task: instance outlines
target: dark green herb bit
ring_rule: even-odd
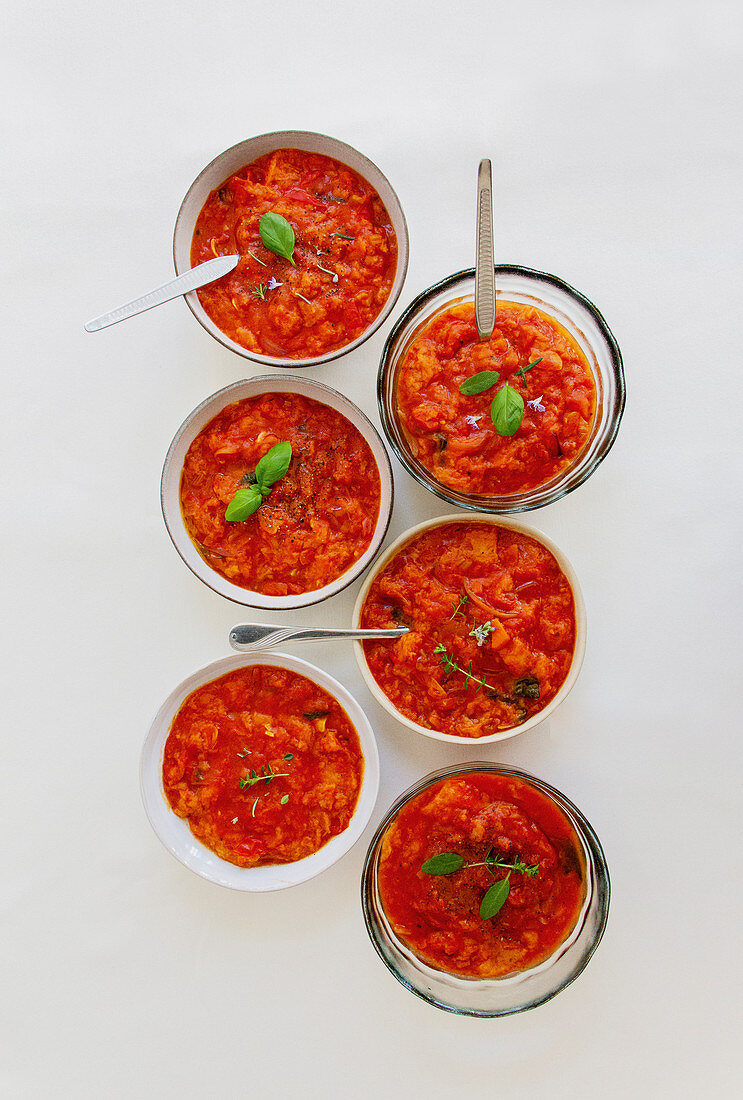
[[[328,710],[316,710],[312,711],[303,713],[303,717],[309,721],[313,721],[324,717],[328,717],[330,713]]]
[[[525,389],[528,389],[526,373],[535,366],[542,361],[543,357],[540,357],[529,363],[528,365],[520,367],[515,373],[521,376],[521,379]]]
[[[447,437],[443,433],[437,432],[435,434],[435,438],[438,445],[439,452],[442,452],[446,450],[448,442]]]
[[[265,296],[267,288],[266,284],[258,284],[251,290],[255,297],[262,301],[265,301]]]
[[[426,860],[422,865],[421,870],[427,874],[436,875],[448,875],[462,868],[464,861],[463,857],[456,853],[439,853]]]
[[[293,754],[291,753],[286,753],[283,759],[286,761],[289,761],[293,759]]]
[[[514,694],[531,699],[539,699],[540,695],[540,686],[538,678],[534,676],[526,676],[516,681],[513,690]]]
[[[522,422],[524,411],[524,400],[518,391],[507,383],[496,394],[491,405],[491,419],[498,434],[505,437],[513,436],[520,426]]]
[[[270,211],[262,215],[259,222],[259,232],[262,242],[266,248],[278,255],[289,260],[293,266],[296,266],[293,256],[295,245],[295,236],[293,228],[283,216]]]
[[[507,899],[510,892],[510,885],[509,881],[510,875],[510,870],[505,878],[492,885],[483,897],[480,907],[480,915],[483,920],[490,919],[498,913]]]
[[[465,380],[459,387],[460,392],[465,395],[474,395],[484,392],[498,382],[500,375],[498,371],[482,371]]]

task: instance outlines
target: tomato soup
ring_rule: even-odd
[[[429,965],[467,978],[500,978],[538,965],[552,955],[574,930],[586,895],[584,861],[572,824],[552,800],[524,780],[510,776],[475,772],[443,779],[406,802],[388,828],[382,842],[378,879],[381,901],[392,930],[413,953]],[[460,867],[452,872],[428,874],[422,866],[443,853],[459,858]],[[497,895],[501,906],[492,917],[483,917],[481,908],[489,892]]]
[[[261,157],[232,175],[210,194],[196,222],[190,258],[193,266],[217,256],[240,253],[240,262],[230,274],[198,291],[199,300],[210,318],[227,336],[248,350],[266,356],[295,360],[325,355],[356,340],[379,315],[391,292],[397,269],[397,240],[391,219],[377,191],[358,173],[331,157],[295,149],[281,149]],[[288,221],[295,235],[294,264],[265,247],[258,230],[261,216],[272,211]]]
[[[185,458],[180,487],[181,510],[188,534],[209,566],[237,586],[267,595],[278,596],[305,593],[327,586],[348,570],[369,548],[379,513],[381,493],[380,473],[368,443],[350,421],[331,407],[295,393],[267,393],[230,404],[204,427],[191,444]],[[287,473],[274,484],[259,509],[241,523],[225,519],[226,508],[240,487],[248,485],[259,461],[276,443],[289,441],[293,453]]]
[[[480,738],[520,725],[545,707],[554,698],[568,675],[573,657],[576,634],[574,599],[570,584],[550,551],[534,538],[494,523],[455,522],[428,529],[402,546],[376,576],[361,609],[361,627],[409,626],[409,633],[393,642],[363,642],[368,668],[384,693],[402,715],[429,729],[464,738]]]
[[[397,383],[397,401],[401,424],[414,457],[443,485],[462,493],[487,496],[521,493],[546,484],[574,462],[589,440],[596,411],[596,385],[586,357],[572,337],[555,319],[535,307],[498,300],[494,333],[488,341],[479,341],[473,303],[463,303],[442,311],[417,335],[404,356]],[[499,435],[489,414],[496,393],[505,383],[517,390],[524,402],[524,414],[520,425],[512,436]],[[487,371],[498,372],[499,378],[491,388],[478,394],[464,395],[459,387],[474,375]]]
[[[163,783],[166,796],[175,813],[186,820],[194,836],[224,860],[242,867],[293,862],[311,855],[348,827],[359,797],[365,764],[358,735],[346,712],[332,696],[307,678],[290,670],[267,665],[252,665],[229,673],[195,690],[183,703],[173,721],[164,750]]]

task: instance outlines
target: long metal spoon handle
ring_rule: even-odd
[[[477,195],[477,224],[475,282],[475,315],[478,332],[481,340],[489,339],[494,329],[496,310],[493,227],[492,192],[492,168],[490,159],[483,159],[479,164]]]
[[[85,330],[89,332],[97,331],[141,313],[181,295],[188,293],[221,277],[233,270],[239,261],[239,255],[219,256],[202,264],[145,295],[115,309],[85,324]]]
[[[248,649],[270,648],[288,641],[303,640],[321,640],[342,638],[349,639],[392,639],[400,637],[409,632],[407,627],[384,629],[348,629],[292,628],[266,628],[264,636],[258,636],[255,626],[248,624],[238,624],[229,632],[229,644],[235,649],[241,651]]]

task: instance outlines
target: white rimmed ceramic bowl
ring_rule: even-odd
[[[161,842],[174,857],[191,871],[216,884],[236,890],[262,892],[284,889],[311,879],[338,861],[360,838],[373,812],[379,785],[379,760],[376,742],[371,726],[359,704],[341,684],[319,668],[297,658],[279,653],[263,653],[252,655],[233,655],[216,661],[190,675],[170,694],[155,716],[142,750],[140,765],[140,783],[143,802],[150,823]],[[306,677],[331,694],[342,706],[357,731],[364,759],[364,775],[357,805],[348,827],[311,856],[293,863],[242,868],[221,859],[194,836],[185,821],[176,815],[169,804],[163,788],[162,771],[164,748],[173,720],[187,696],[200,687],[236,669],[261,664],[288,669]]]
[[[574,599],[576,634],[573,658],[567,677],[554,698],[546,707],[518,726],[479,738],[459,737],[430,729],[416,723],[401,713],[382,690],[369,669],[361,641],[354,642],[356,659],[365,682],[375,698],[395,719],[416,732],[440,741],[471,746],[503,741],[533,728],[548,717],[566,697],[575,683],[584,658],[586,638],[586,613],[580,586],[572,565],[560,549],[546,536],[531,526],[505,517],[488,514],[467,514],[457,513],[428,520],[409,529],[387,548],[365,580],[359,592],[353,612],[353,625],[359,627],[362,607],[373,581],[404,544],[425,531],[451,523],[485,523],[506,528],[528,535],[544,545],[553,555],[571,587]]]
[[[385,536],[390,520],[393,502],[392,468],[385,446],[373,425],[358,407],[337,391],[319,382],[295,376],[274,376],[258,377],[233,383],[210,396],[190,413],[177,432],[166,455],[161,480],[161,506],[166,527],[176,549],[185,563],[200,580],[214,591],[239,604],[271,610],[289,610],[317,603],[339,592],[355,580],[374,559]],[[200,555],[186,529],[180,507],[180,482],[185,456],[194,439],[207,423],[227,406],[240,400],[271,392],[296,393],[324,404],[345,416],[363,436],[370,448],[379,469],[381,494],[379,514],[371,542],[365,553],[344,573],[330,584],[306,593],[281,597],[261,594],[234,584],[211,568]]]
[[[222,152],[204,168],[191,185],[181,205],[175,224],[173,246],[175,270],[179,275],[191,269],[191,247],[196,220],[209,194],[230,176],[263,155],[282,148],[294,148],[331,157],[354,170],[375,188],[388,212],[397,237],[398,258],[395,279],[389,296],[382,310],[372,323],[357,339],[346,345],[320,356],[303,359],[288,360],[257,354],[238,344],[223,332],[207,314],[194,291],[185,296],[191,311],[203,327],[224,346],[249,360],[273,367],[298,368],[323,364],[355,349],[375,332],[389,315],[400,295],[407,271],[409,248],[407,224],[398,196],[385,176],[374,163],[351,146],[335,138],[315,132],[288,130],[259,135],[241,142]]]

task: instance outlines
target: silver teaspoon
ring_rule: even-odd
[[[92,320],[85,324],[85,330],[89,332],[97,331],[141,313],[181,295],[186,294],[216,280],[233,270],[239,261],[240,255],[230,255],[215,258],[197,266],[149,293]]]
[[[408,633],[409,627],[402,627],[387,629],[331,629],[309,628],[285,628],[260,624],[238,624],[231,629],[229,636],[229,642],[233,649],[243,652],[251,652],[274,648],[289,641],[302,640],[321,640],[338,638],[349,639],[396,639]]]

